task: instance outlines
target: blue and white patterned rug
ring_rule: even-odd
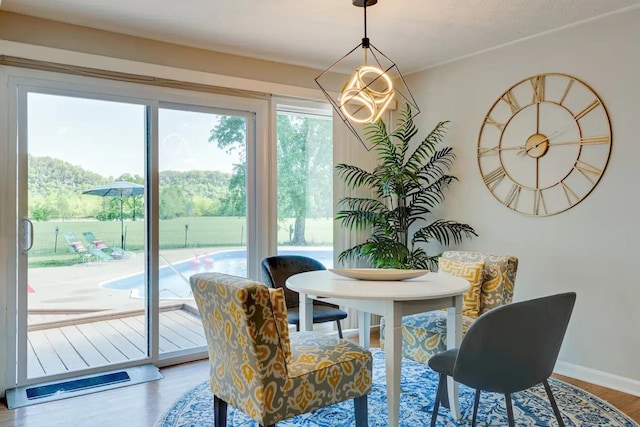
[[[636,423],[615,408],[596,397],[574,386],[552,378],[550,384],[567,427],[574,426],[597,427],[639,427]],[[401,427],[429,426],[437,385],[437,374],[426,365],[404,359],[401,382],[400,423]],[[206,381],[182,395],[156,423],[156,427],[188,427],[213,426],[213,399]],[[556,426],[557,424],[543,386],[539,385],[528,390],[513,394],[514,415],[518,426]],[[348,401],[277,423],[277,427],[347,427],[355,425],[352,401]],[[387,416],[384,351],[373,349],[373,388],[368,400],[369,426],[374,427],[388,426]],[[476,426],[507,426],[507,417],[503,395],[482,392]],[[457,422],[451,417],[448,409],[441,407],[437,426],[471,426],[474,390],[461,385],[460,390],[461,421]],[[229,405],[227,426],[232,427],[255,427],[257,423]]]

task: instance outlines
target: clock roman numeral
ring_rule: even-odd
[[[578,159],[576,163],[573,168],[579,172],[593,184],[597,183],[596,182],[593,177],[599,178],[602,174],[602,170],[597,168],[596,167]]]
[[[601,135],[603,136],[582,137],[580,140],[580,144],[583,145],[589,145],[608,144],[610,141],[610,136],[608,135]]]
[[[600,101],[599,99],[595,99],[595,100],[580,112],[573,117],[577,120],[581,119],[583,117],[590,112],[595,108],[600,105]]]
[[[574,82],[573,78],[572,80],[571,78],[568,83],[562,96],[559,101],[559,104],[562,105],[572,86]]]
[[[567,200],[569,205],[571,206],[578,202],[580,198],[578,196],[568,185],[563,182],[565,181],[561,181],[560,183],[562,187]]]
[[[523,188],[519,185],[514,183],[511,188],[506,197],[504,202],[506,206],[507,206],[514,210],[517,210],[517,207],[521,190]]]
[[[539,103],[545,101],[545,77],[546,76],[542,75],[532,77],[530,80],[531,85],[533,90],[532,103]]]
[[[534,215],[539,215],[542,207],[542,209],[545,215],[549,214],[548,213],[545,202],[543,197],[542,190],[536,189],[538,190],[533,190],[535,191],[534,198],[534,207],[533,209]]]
[[[505,126],[506,125],[498,122],[494,121],[490,116],[486,118],[485,123],[491,125],[495,126],[501,130],[503,130]]]
[[[483,176],[483,179],[486,185],[493,191],[506,175],[505,169],[501,166]]]
[[[512,93],[511,91],[507,91],[503,96],[501,99],[510,107],[512,114],[514,114],[520,110],[520,107],[515,97]]]

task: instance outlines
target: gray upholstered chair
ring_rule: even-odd
[[[280,255],[264,258],[261,263],[262,277],[264,282],[271,288],[280,288],[284,289],[288,314],[288,322],[295,325],[298,332],[300,327],[299,310],[299,294],[285,287],[285,283],[288,278],[293,275],[299,273],[326,269],[323,264],[312,258],[296,255]],[[339,337],[343,338],[342,330],[340,320],[347,318],[347,312],[340,309],[335,305],[316,300],[313,300],[313,323],[336,322]]]
[[[542,382],[559,425],[565,426],[548,382],[554,368],[576,299],[574,291],[506,305],[490,311],[481,316],[472,324],[458,349],[451,349],[433,356],[428,362],[430,367],[440,374],[439,384],[430,426],[435,426],[439,405],[446,398],[447,376],[476,390],[472,422],[472,427],[475,423],[481,391],[497,392],[505,395],[507,413],[509,426],[515,426],[511,397],[512,393],[527,389]]]
[[[262,283],[219,273],[202,273],[191,276],[190,284],[203,324],[208,346],[210,369],[210,385],[214,398],[214,427],[225,427],[228,403],[242,411],[263,426],[274,426],[276,422],[340,402],[354,399],[355,426],[367,427],[367,397],[372,385],[372,359],[369,351],[351,342],[332,336],[321,335],[310,332],[299,332],[289,335],[284,294],[281,289],[270,289]]]
[[[478,279],[480,283],[479,308],[473,313],[468,313],[462,316],[463,321],[462,330],[464,334],[472,323],[476,320],[477,316],[487,312],[492,309],[511,302],[513,295],[518,264],[518,258],[510,255],[497,255],[474,252],[456,251],[445,251],[440,258],[446,261],[472,265],[477,264],[484,264],[483,273]],[[403,317],[402,328],[403,340],[402,351],[403,357],[426,364],[430,357],[438,353],[446,350],[447,322],[447,312],[443,310],[436,310],[430,312],[420,313]],[[381,320],[380,335],[380,346],[384,349],[385,318]]]

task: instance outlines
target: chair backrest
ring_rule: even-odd
[[[575,292],[569,292],[506,305],[496,308],[482,315],[471,325],[462,341],[455,364],[453,376],[457,381],[477,389],[505,393],[510,393],[526,389],[543,381],[551,375],[574,307],[576,296]]]
[[[75,233],[71,232],[63,232],[62,234],[65,239],[69,245],[80,240],[76,237]]]
[[[282,390],[287,380],[287,355],[282,345],[269,290],[264,284],[244,278],[217,273],[199,273],[191,276],[190,283],[202,320],[208,345],[211,390],[217,397],[236,406],[255,419],[262,419],[265,413],[274,408],[266,408],[263,397],[275,390]],[[286,325],[286,309],[284,321]]]
[[[90,232],[82,232],[82,233],[84,237],[88,242],[93,243],[97,241],[100,241],[95,235],[93,232],[89,231]]]
[[[315,259],[304,256],[294,255],[281,255],[264,258],[261,263],[262,277],[264,282],[271,288],[284,288],[285,294],[286,304],[288,308],[294,308],[299,306],[299,297],[298,293],[285,287],[285,283],[288,278],[295,274],[311,271],[322,270],[326,269],[324,265]]]
[[[96,237],[93,232],[84,232],[82,233],[86,241],[96,249],[99,250],[107,249],[107,245],[102,241],[96,238]]]
[[[75,233],[71,232],[63,232],[63,236],[67,242],[69,246],[71,253],[80,254],[80,255],[85,254],[88,252],[86,248],[82,242],[77,239]]]
[[[511,255],[495,255],[477,252],[455,251],[446,251],[442,254],[442,258],[464,262],[485,262],[484,276],[481,289],[480,304],[480,315],[502,305],[511,303],[513,295],[518,264],[518,258]]]

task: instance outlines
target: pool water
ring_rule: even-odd
[[[164,266],[159,269],[160,299],[192,299],[192,294],[188,280],[191,275],[203,272],[218,272],[243,277],[247,276],[246,259],[246,250],[230,250],[200,256],[173,264]],[[111,289],[130,290],[130,298],[144,298],[146,289],[144,273],[138,273],[133,275],[123,277],[107,281],[100,284],[101,287]],[[304,255],[318,260],[327,268],[333,268],[333,249],[299,249],[297,250],[279,250],[279,255]]]

